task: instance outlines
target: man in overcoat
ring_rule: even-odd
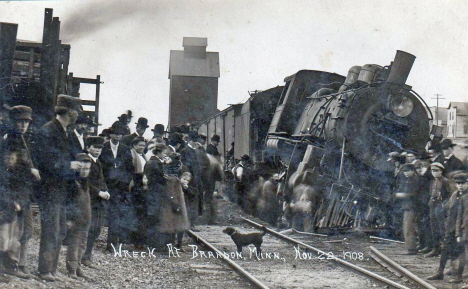
[[[129,188],[134,170],[132,156],[130,152],[130,148],[119,143],[125,131],[125,127],[119,122],[115,122],[111,127],[110,136],[111,140],[103,146],[102,152],[99,159],[102,165],[103,174],[110,194],[110,199],[108,205],[108,211],[109,228],[107,242],[107,251],[113,252],[112,245],[117,249],[119,241],[120,231],[121,206],[126,194],[129,192]]]
[[[464,168],[464,166],[461,160],[459,159],[453,154],[455,145],[457,144],[453,144],[451,139],[443,139],[440,144],[443,154],[445,158],[442,163],[445,167],[444,176],[449,177],[452,172],[465,169]]]
[[[41,173],[42,183],[42,189],[36,198],[39,206],[41,219],[41,236],[39,252],[39,269],[40,277],[46,281],[60,281],[56,274],[61,245],[66,233],[66,201],[68,194],[67,184],[76,177],[76,173],[81,167],[81,163],[74,161],[74,157],[70,148],[69,134],[67,132],[67,128],[70,124],[74,124],[81,110],[80,102],[80,98],[64,95],[58,95],[55,109],[56,117],[44,125],[38,134],[35,152],[38,168]]]
[[[460,204],[458,210],[456,226],[456,230],[457,242],[463,244],[465,248],[465,255],[468,249],[468,189],[468,175],[466,174],[456,175],[457,178],[456,181],[457,192],[464,192],[460,199]],[[468,285],[466,285],[461,288],[468,288]]]

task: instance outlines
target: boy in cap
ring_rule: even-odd
[[[464,245],[466,255],[468,248],[468,187],[468,175],[464,173],[462,174],[458,174],[453,177],[456,183],[457,191],[463,195],[460,198],[460,204],[458,210],[456,226],[456,232],[457,242]],[[461,257],[459,262],[465,264],[465,256]],[[461,264],[459,268],[460,272],[459,275],[460,277],[464,269]],[[461,288],[468,288],[468,285],[466,285]]]
[[[33,277],[25,267],[27,259],[28,244],[32,233],[32,217],[31,212],[32,180],[39,181],[40,177],[39,171],[35,168],[30,153],[30,145],[25,135],[32,120],[32,109],[26,106],[19,105],[12,108],[9,113],[10,119],[12,123],[9,130],[0,146],[0,160],[2,161],[0,167],[0,188],[0,215],[4,215],[0,220],[0,273],[4,270],[3,266],[5,265],[5,272],[11,275],[27,279]],[[0,276],[0,281],[6,280]]]
[[[97,268],[93,265],[92,258],[92,252],[95,240],[99,237],[101,230],[107,202],[111,198],[103,175],[101,164],[98,159],[101,154],[104,142],[103,137],[89,136],[86,140],[86,145],[91,164],[90,172],[88,178],[90,187],[91,209],[91,222],[88,234],[86,250],[83,255],[81,262],[84,265],[91,268]]]
[[[395,198],[401,200],[401,206],[404,212],[403,215],[403,232],[407,251],[406,255],[415,255],[417,252],[416,242],[417,236],[417,226],[416,203],[420,182],[419,177],[416,173],[415,168],[413,164],[406,164],[401,167],[401,171],[404,176],[397,186],[396,191]]]
[[[434,274],[426,279],[431,280],[442,280],[444,277],[444,271],[447,261],[452,259],[452,270],[454,278],[448,282],[452,283],[460,283],[462,280],[462,275],[465,263],[465,254],[463,244],[457,242],[457,240],[457,236],[461,237],[461,227],[460,221],[457,222],[457,217],[459,214],[461,199],[467,192],[466,188],[463,184],[467,182],[466,174],[456,174],[453,179],[457,186],[457,190],[452,195],[444,207],[446,211],[445,228],[445,234],[441,249],[441,254],[438,271]],[[455,266],[457,262],[453,262],[458,258],[458,268]]]
[[[66,198],[68,195],[68,190],[67,186],[70,181],[74,180],[76,176],[75,172],[79,171],[82,165],[81,162],[75,161],[70,146],[69,135],[67,132],[67,126],[74,124],[81,110],[81,102],[80,98],[64,95],[58,95],[57,100],[57,104],[55,108],[56,118],[46,123],[38,133],[36,150],[37,166],[41,173],[42,183],[42,190],[37,197],[37,201],[39,206],[41,219],[41,237],[39,253],[39,269],[40,277],[46,281],[53,281],[60,280],[56,274],[61,244],[65,236],[66,230],[65,219],[66,221]]]
[[[79,170],[79,178],[74,183],[74,188],[75,192],[73,200],[73,206],[69,212],[70,220],[69,227],[70,239],[68,244],[66,260],[66,265],[69,277],[75,279],[78,277],[86,278],[86,276],[80,267],[81,259],[86,248],[89,227],[91,220],[90,189],[88,178],[91,167],[91,158],[84,153],[81,153],[76,156],[76,161],[80,161],[82,165]]]
[[[425,257],[431,257],[439,255],[441,246],[441,241],[445,233],[444,225],[445,217],[445,213],[443,206],[447,201],[450,196],[450,184],[448,179],[443,176],[444,166],[440,163],[436,162],[431,164],[431,171],[433,178],[430,184],[430,198],[429,202],[430,216],[430,220],[432,236],[432,242],[433,248],[431,252],[425,255]]]

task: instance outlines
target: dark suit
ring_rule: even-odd
[[[431,181],[430,190],[431,194],[429,203],[430,213],[430,219],[433,242],[433,248],[440,249],[440,243],[445,233],[445,229],[444,225],[445,219],[445,211],[442,205],[446,203],[450,196],[450,184],[447,178],[443,177],[438,179],[434,179]]]
[[[148,221],[147,240],[148,245],[155,247],[163,246],[163,240],[161,239],[161,235],[158,229],[158,224],[160,215],[162,200],[166,186],[166,180],[164,177],[164,165],[156,156],[152,156],[145,166],[144,173],[148,180],[148,186],[147,197],[146,195]]]
[[[68,131],[70,142],[70,146],[73,157],[74,156],[79,153],[87,153],[85,142],[85,138],[83,134],[83,140],[84,146],[81,146],[81,142],[80,144],[78,137],[76,135],[74,130],[69,129]]]
[[[104,144],[101,155],[98,159],[101,163],[104,177],[111,196],[109,201],[108,208],[109,231],[108,236],[108,246],[112,243],[117,244],[120,236],[120,230],[119,230],[121,214],[121,206],[123,201],[127,198],[128,188],[131,181],[134,170],[132,158],[129,147],[119,144],[116,159],[114,157],[109,141],[109,143]]]
[[[206,153],[214,156],[218,158],[219,156],[220,158],[220,154],[217,148],[217,147],[210,143],[207,147],[206,152]]]
[[[90,173],[88,178],[89,184],[89,189],[91,204],[91,219],[90,226],[88,234],[86,250],[83,255],[82,260],[91,260],[91,255],[95,240],[100,236],[101,229],[103,222],[103,218],[105,214],[106,203],[107,201],[99,197],[99,192],[104,191],[108,191],[102,171],[101,165],[98,159],[95,163],[95,161],[91,157],[91,166]]]
[[[61,244],[66,232],[66,210],[65,203],[67,196],[67,183],[72,181],[76,175],[70,168],[73,157],[67,133],[56,118],[44,125],[38,134],[36,143],[35,152],[37,159],[37,166],[41,174],[42,187],[37,199],[41,213],[41,237],[39,253],[39,270],[40,274],[56,272]]]

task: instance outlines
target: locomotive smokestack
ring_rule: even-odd
[[[397,52],[388,77],[387,82],[403,85],[405,84],[414,62],[416,57],[414,55],[407,53],[403,51],[397,50]]]

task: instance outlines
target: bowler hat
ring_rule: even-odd
[[[118,134],[125,135],[127,133],[125,125],[118,121],[116,121],[112,126],[110,129],[110,134]]]
[[[149,127],[148,124],[148,120],[146,118],[142,117],[140,117],[137,122],[136,125],[140,127],[148,128]]]
[[[32,110],[30,107],[22,105],[17,105],[19,106],[15,106],[9,111],[9,115],[11,119],[16,120],[27,120],[32,121]]]
[[[445,170],[445,168],[443,164],[438,162],[435,162],[431,164],[431,168],[438,168],[442,170]]]
[[[81,162],[89,162],[91,161],[89,157],[86,153],[79,153],[75,156],[75,160]]]
[[[213,141],[220,142],[220,136],[215,134],[215,135],[212,136],[211,140]]]
[[[111,128],[110,130],[110,128],[106,129],[103,129],[101,133],[100,132],[99,136],[104,136],[109,137],[110,133]]]
[[[93,146],[96,147],[103,147],[104,142],[104,138],[99,136],[88,136],[85,141],[86,142],[86,146],[89,147]]]
[[[198,132],[194,131],[191,131],[188,133],[189,137],[190,140],[195,141],[198,139]]]
[[[152,130],[156,136],[156,134],[157,134],[162,136],[166,131],[164,129],[164,125],[160,124],[156,124]]]
[[[70,96],[68,95],[61,94],[57,96],[57,103],[55,107],[55,112],[57,112],[61,110],[73,109],[81,112],[82,111],[81,106],[81,98],[77,97]]]
[[[443,139],[440,143],[440,147],[443,149],[456,146],[456,144],[453,144],[451,139]]]
[[[459,173],[453,176],[453,181],[456,183],[463,183],[468,182],[468,175],[464,173]]]
[[[127,122],[128,118],[128,115],[126,114],[122,114],[119,118],[118,116],[119,121],[123,122]]]

